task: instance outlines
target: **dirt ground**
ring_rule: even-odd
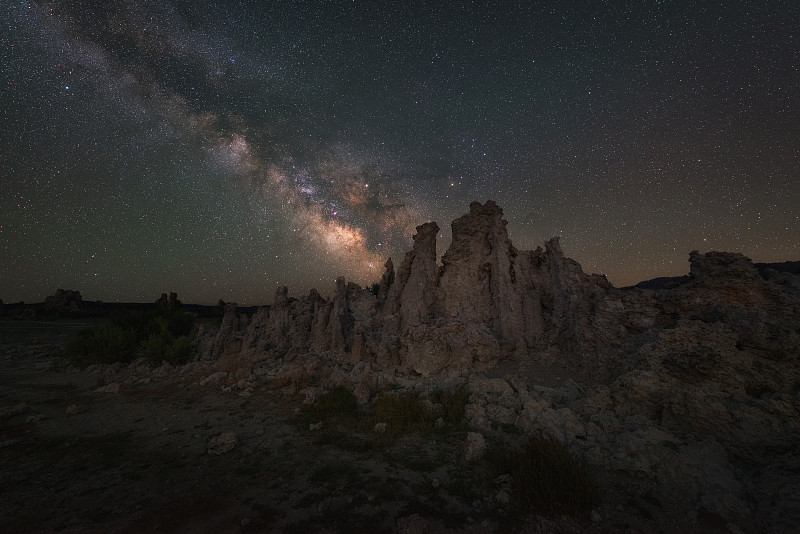
[[[36,322],[0,321],[0,532],[458,532],[646,532],[620,517],[615,522],[588,518],[522,518],[509,512],[495,496],[502,488],[486,462],[467,462],[464,458],[465,431],[461,429],[430,436],[406,435],[385,447],[371,446],[370,436],[327,434],[326,438],[297,424],[295,416],[304,399],[265,383],[247,391],[198,384],[199,377],[184,375],[119,384],[119,390],[96,371],[70,369],[60,355],[65,338],[88,324],[80,321]],[[226,433],[235,433],[235,448],[221,454],[208,453],[214,438]]]

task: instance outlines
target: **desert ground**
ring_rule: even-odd
[[[470,428],[448,424],[429,432],[409,431],[383,440],[366,415],[358,426],[334,419],[314,425],[307,385],[266,377],[248,381],[244,388],[214,379],[215,371],[198,366],[151,368],[142,362],[76,369],[62,359],[62,346],[69,335],[103,320],[0,321],[0,531],[9,532],[618,532],[727,531],[713,516],[687,519],[672,516],[669,505],[637,491],[636,483],[593,468],[601,487],[602,503],[587,513],[546,517],[515,505],[508,474],[498,472],[495,441],[505,434],[501,428],[478,460],[464,456]],[[554,383],[571,379],[540,368],[534,375]],[[505,437],[510,443],[520,437],[511,432]]]
[[[444,428],[432,433],[409,432],[387,443],[375,443],[375,436],[345,427],[309,430],[299,412],[308,402],[296,384],[266,380],[243,389],[218,384],[200,384],[206,375],[202,369],[151,369],[144,364],[95,366],[82,371],[69,366],[60,353],[66,337],[94,322],[66,320],[62,321],[3,321],[0,325],[0,466],[2,531],[7,532],[643,532],[671,531],[675,524],[654,521],[665,508],[646,496],[619,492],[626,484],[599,472],[604,498],[601,507],[584,517],[549,517],[520,513],[503,493],[508,481],[492,467],[491,448],[478,460],[465,460],[465,442],[469,428]],[[235,446],[227,452],[209,451],[215,437],[228,433],[235,434]],[[715,525],[711,523],[695,523],[699,532]],[[551,374],[549,381],[565,379]]]

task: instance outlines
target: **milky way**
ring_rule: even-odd
[[[287,285],[294,294],[316,287],[328,294],[337,275],[366,285],[379,279],[388,256],[399,262],[417,225],[435,219],[442,228],[441,248],[447,244],[450,221],[467,210],[470,201],[493,199],[504,207],[515,246],[530,249],[558,233],[566,252],[591,272],[604,272],[616,285],[685,272],[690,249],[741,251],[759,261],[800,259],[800,62],[800,15],[794,2],[740,3],[723,9],[692,2],[519,5],[513,3],[380,6],[372,2],[50,2],[5,2],[0,6],[3,125],[0,161],[0,299],[39,301],[59,287],[81,290],[86,299],[153,301],[163,291],[177,291],[183,300],[214,303],[219,298],[250,304],[268,303],[276,286]]]

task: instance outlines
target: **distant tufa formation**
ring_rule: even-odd
[[[182,302],[178,298],[176,292],[170,292],[168,297],[166,293],[162,293],[161,297],[153,303],[158,307],[164,309],[179,309],[183,307]]]
[[[77,312],[83,309],[83,304],[82,297],[79,291],[71,290],[58,289],[54,295],[46,297],[44,304],[45,309],[49,311]]]
[[[770,313],[752,313],[756,307],[782,307],[786,296],[776,287],[797,287],[796,276],[770,271],[771,282],[764,280],[749,259],[739,254],[712,252],[706,254],[690,253],[691,276],[670,292],[615,289],[604,276],[585,274],[578,263],[564,256],[557,237],[533,251],[517,251],[508,238],[502,209],[492,201],[470,204],[470,212],[452,222],[452,243],[437,265],[436,237],[439,229],[435,221],[418,226],[413,245],[396,271],[390,258],[376,295],[339,277],[333,299],[324,299],[314,290],[299,299],[289,298],[286,286],[278,289],[272,306],[259,309],[250,322],[229,303],[219,333],[198,343],[202,359],[214,359],[233,354],[258,360],[311,353],[346,361],[373,363],[397,374],[457,377],[489,368],[504,360],[554,363],[599,378],[616,376],[641,360],[643,344],[663,329],[675,328],[681,320],[711,321],[732,314],[732,333],[759,343],[766,352],[780,353],[797,344],[797,329],[780,325]]]

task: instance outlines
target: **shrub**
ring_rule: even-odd
[[[189,338],[184,336],[176,338],[168,334],[153,334],[141,343],[142,356],[157,365],[166,362],[173,365],[179,365],[187,362],[191,353],[191,342]]]
[[[599,486],[585,461],[572,453],[562,442],[550,437],[537,436],[530,438],[520,451],[503,451],[496,454],[503,472],[511,474],[513,487],[520,513],[535,512],[551,516],[566,514],[575,515],[588,512],[599,504],[600,500]]]
[[[342,385],[338,385],[331,388],[317,398],[315,403],[311,407],[318,418],[326,419],[340,417],[348,417],[354,415],[358,407],[357,398],[348,388]]]
[[[112,317],[110,325],[88,329],[80,332],[66,343],[65,354],[70,361],[82,367],[97,363],[129,362],[140,350],[144,357],[157,364],[166,361],[172,364],[186,363],[191,353],[191,338],[194,334],[194,315],[180,310],[149,308],[117,314]]]
[[[385,392],[376,399],[372,407],[375,421],[386,423],[387,427],[386,435],[390,439],[397,435],[415,432],[424,433],[432,429],[435,419],[434,415],[421,401],[419,393],[415,391],[405,391],[407,392],[395,393]]]
[[[97,363],[129,362],[135,353],[137,343],[135,335],[131,330],[127,330],[115,325],[84,329],[67,341],[65,348],[65,355],[72,363],[81,367]]]
[[[179,310],[171,309],[144,308],[136,310],[125,312],[112,317],[111,323],[124,329],[134,331],[138,340],[145,340],[153,334],[161,333],[165,328],[173,337],[189,336],[194,328],[195,318],[193,314]]]

